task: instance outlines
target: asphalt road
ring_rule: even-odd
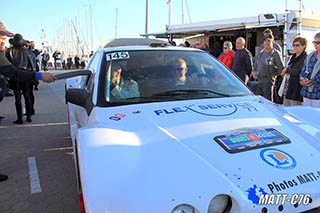
[[[6,97],[0,104],[0,115],[8,118],[0,123],[0,172],[9,176],[8,180],[0,183],[0,213],[14,212],[30,212],[34,213],[53,212],[67,212],[65,213],[80,212],[79,203],[76,185],[75,171],[73,161],[73,153],[72,146],[68,131],[67,114],[67,108],[64,99],[64,80],[60,80],[50,84],[44,83],[39,84],[39,90],[35,91],[36,101],[36,113],[32,118],[32,123],[25,122],[22,125],[12,124],[16,117],[14,102],[14,97]]]

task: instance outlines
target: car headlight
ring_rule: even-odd
[[[231,209],[232,205],[232,201],[230,197],[227,195],[221,194],[216,196],[215,196],[211,201],[209,205],[208,212],[209,213],[222,213],[229,212]]]
[[[195,209],[191,206],[186,204],[182,204],[177,206],[170,212],[173,213],[195,213]]]

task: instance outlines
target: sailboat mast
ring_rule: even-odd
[[[82,55],[81,54],[81,48],[82,50],[81,46],[81,42],[80,38],[81,32],[81,24],[79,23],[81,23],[80,8],[78,10],[78,26],[77,24],[78,27],[77,32],[79,39],[78,43],[79,41],[79,51],[78,56]]]
[[[92,6],[90,3],[90,26],[91,30],[90,28],[91,34],[91,50],[93,50],[93,38],[92,23]]]
[[[88,44],[89,42],[88,27],[88,9],[89,8],[85,7],[86,22],[86,43]],[[87,56],[88,54],[89,56],[90,52],[89,48],[87,44]]]
[[[149,0],[146,0],[146,17],[145,30],[146,38],[148,38],[148,34],[147,36],[148,32],[148,25],[149,11]]]
[[[115,38],[117,38],[118,24],[118,8],[116,8],[116,19],[115,32]]]
[[[188,14],[189,19],[189,23],[192,23],[191,18],[191,17],[188,5],[188,1],[186,0],[185,3],[186,3],[186,7]]]
[[[182,24],[184,24],[184,0],[181,0],[182,10]]]
[[[168,0],[167,5],[168,3],[169,8],[169,12],[168,23],[168,27],[172,26],[171,25],[171,18],[172,8],[172,4],[171,0]]]

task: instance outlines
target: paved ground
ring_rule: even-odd
[[[6,97],[0,104],[0,111],[1,115],[7,117],[0,126],[0,173],[8,174],[9,180],[0,183],[0,213],[14,212],[67,212],[65,213],[79,212],[79,202],[76,187],[76,183],[72,152],[72,147],[68,132],[66,105],[64,101],[64,79],[51,84],[41,83],[39,87],[39,91],[35,91],[36,101],[36,115],[32,117],[33,123],[26,122],[22,125],[17,125],[12,123],[16,118],[14,103],[14,97]]]

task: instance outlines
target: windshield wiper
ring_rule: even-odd
[[[150,96],[146,96],[136,97],[126,98],[114,101],[114,104],[120,104],[137,103],[142,102],[140,103],[147,102],[151,102],[155,101],[156,102],[166,100],[186,100],[186,97],[183,97],[183,95],[190,94],[203,94],[207,95],[211,93],[214,94],[225,97],[231,97],[231,95],[225,94],[210,90],[196,89],[188,89],[184,90],[175,90],[158,93],[153,94]]]
[[[150,97],[157,96],[173,96],[187,94],[208,94],[210,93],[218,95],[225,97],[231,97],[231,95],[222,93],[215,91],[211,90],[197,89],[187,89],[183,90],[175,90],[169,91],[158,93],[152,94],[152,96]]]
[[[154,95],[150,96],[146,96],[136,97],[127,98],[118,100],[116,101],[132,101],[130,100],[138,101],[159,100],[167,99],[170,98],[168,99],[178,100],[182,100],[182,98],[180,98],[169,96],[164,96],[158,95],[160,96]]]

